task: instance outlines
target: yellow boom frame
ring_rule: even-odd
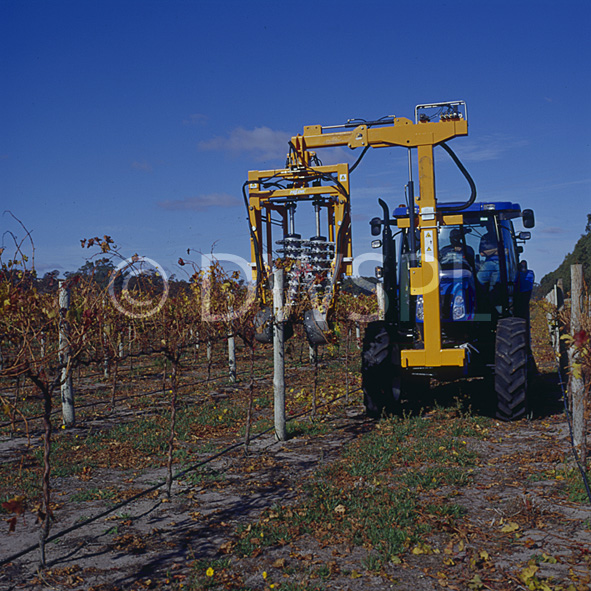
[[[369,147],[376,148],[392,147],[417,148],[418,157],[419,195],[415,199],[420,211],[415,221],[420,231],[420,248],[421,256],[419,266],[410,268],[410,289],[413,296],[423,295],[424,313],[424,349],[401,350],[401,367],[426,367],[463,366],[465,362],[465,350],[461,348],[442,348],[441,337],[438,249],[437,226],[443,224],[463,224],[462,215],[443,215],[437,211],[433,151],[434,146],[451,139],[468,134],[467,121],[459,116],[435,121],[419,121],[415,123],[406,118],[393,118],[389,125],[372,126],[363,124],[343,131],[331,131],[319,125],[306,126],[302,135],[296,135],[291,140],[294,151],[290,156],[290,168],[283,171],[250,171],[249,176],[249,215],[251,227],[252,255],[255,262],[256,250],[262,251],[262,225],[266,209],[267,221],[272,210],[282,211],[272,202],[272,197],[306,195],[322,193],[331,195],[334,210],[333,219],[336,225],[350,224],[349,176],[347,164],[317,169],[337,174],[346,190],[345,195],[340,188],[298,186],[297,176],[308,167],[314,150],[327,147],[347,146],[352,149]],[[273,175],[293,181],[294,187],[288,190],[262,191],[258,182]],[[344,269],[350,275],[351,235],[349,228],[347,235]],[[398,227],[409,227],[409,219],[401,219]],[[268,253],[266,264],[270,266],[271,260]],[[340,264],[335,260],[332,265]]]
[[[308,200],[322,196],[323,206],[327,210],[328,228],[327,237],[330,242],[338,242],[334,257],[331,263],[331,276],[338,278],[342,274],[352,275],[352,250],[348,163],[335,165],[310,167],[297,165],[282,170],[250,171],[248,175],[248,186],[249,198],[248,211],[251,230],[251,254],[253,279],[259,283],[267,279],[273,260],[273,241],[271,216],[274,211],[280,216],[283,234],[287,234],[288,220],[288,203]],[[265,180],[284,181],[288,188],[265,188]],[[323,186],[319,182],[323,179],[329,183]],[[336,183],[329,182],[331,177],[337,179]],[[306,152],[305,157],[307,162],[310,155]],[[263,276],[258,276],[259,271]]]

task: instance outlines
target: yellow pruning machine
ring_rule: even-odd
[[[290,141],[290,150],[285,169],[265,171],[250,171],[248,181],[243,188],[248,210],[250,230],[253,277],[257,284],[261,300],[266,304],[263,286],[269,283],[271,269],[280,262],[286,271],[286,314],[287,318],[300,298],[302,290],[307,292],[310,308],[304,312],[304,324],[308,338],[312,344],[326,344],[329,330],[328,317],[333,307],[337,285],[343,274],[351,275],[352,269],[352,247],[348,164],[323,166],[315,154],[304,147],[301,136],[297,136]],[[295,230],[296,209],[307,203],[313,205],[315,234],[307,239]],[[261,341],[271,340],[270,313],[263,313],[261,317],[263,328],[258,334]],[[280,228],[280,240],[274,240],[273,226]]]
[[[285,169],[250,172],[243,192],[249,215],[254,279],[263,286],[278,261],[288,270],[286,295],[288,303],[296,298],[300,284],[306,285],[313,306],[305,313],[304,324],[311,343],[324,343],[337,285],[343,274],[352,273],[352,255],[349,177],[369,148],[400,147],[408,150],[409,180],[406,189],[406,203],[392,212],[381,198],[382,216],[371,219],[371,235],[382,237],[371,245],[383,250],[383,264],[375,270],[383,282],[387,305],[384,319],[366,326],[361,364],[366,409],[372,415],[395,411],[401,400],[435,377],[493,374],[499,418],[516,419],[526,413],[528,373],[530,362],[528,303],[533,285],[533,274],[519,258],[530,232],[515,233],[512,220],[520,217],[526,229],[534,226],[533,212],[510,202],[476,203],[476,188],[471,176],[446,142],[468,134],[467,109],[463,100],[416,106],[414,119],[388,117],[373,121],[350,121],[342,126],[309,126],[291,140]],[[453,160],[471,188],[468,200],[441,204],[436,198],[434,148],[441,146]],[[321,148],[342,146],[362,151],[352,168],[345,164],[322,166],[315,151]],[[314,205],[316,234],[307,240],[295,231],[295,212],[305,201]],[[418,194],[413,190],[413,155],[415,151],[418,176]],[[272,226],[280,227],[279,252],[274,251]],[[321,218],[326,218],[324,235]]]

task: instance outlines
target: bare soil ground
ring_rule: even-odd
[[[591,507],[581,496],[579,501],[568,500],[574,480],[567,423],[558,408],[546,406],[536,418],[506,425],[492,420],[485,437],[468,439],[465,444],[479,455],[468,484],[441,492],[465,510],[445,531],[430,530],[423,542],[388,562],[375,565],[373,548],[318,539],[309,533],[284,543],[262,545],[247,556],[236,550],[245,528],[266,516],[274,507],[296,505],[303,494],[303,485],[321,468],[337,460],[347,445],[380,424],[364,417],[361,406],[350,406],[343,414],[323,417],[323,433],[294,433],[287,442],[276,442],[273,435],[262,436],[251,444],[248,456],[239,448],[217,459],[195,474],[175,482],[170,502],[160,490],[63,537],[48,545],[49,569],[37,572],[38,554],[35,550],[0,569],[0,590],[47,589],[110,591],[126,589],[347,589],[351,590],[394,589],[434,590],[439,589],[589,589],[591,565]],[[80,477],[64,477],[55,487],[59,493],[52,532],[62,530],[107,508],[109,499],[72,500],[80,488]],[[125,490],[128,496],[164,478],[163,468],[142,470],[100,469],[92,474],[92,491]],[[36,543],[39,529],[32,514],[19,517],[15,532],[0,536],[0,557],[5,557]],[[26,442],[13,439],[1,442],[3,456]],[[543,397],[556,386],[543,380],[538,385]],[[234,442],[221,438],[216,445]]]

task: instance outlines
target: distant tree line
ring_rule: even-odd
[[[587,214],[587,222],[584,233],[577,242],[572,253],[568,253],[565,257],[563,261],[557,269],[547,274],[541,279],[539,287],[536,291],[537,297],[544,297],[552,288],[559,279],[562,279],[564,288],[566,292],[570,292],[571,287],[570,283],[571,279],[570,266],[573,264],[582,264],[585,282],[587,286],[591,286],[591,214]]]
[[[25,270],[16,267],[9,269],[4,267],[0,272],[0,279],[12,279],[14,284],[18,283],[23,288],[34,288],[40,293],[57,293],[59,285],[60,274],[59,270],[48,271],[40,278],[34,270]],[[76,271],[66,271],[64,275],[65,279],[74,279],[78,277],[93,280],[100,289],[106,290],[112,278],[112,274],[116,267],[109,257],[88,261]],[[178,279],[173,275],[168,278],[170,295],[175,295],[181,291],[188,292],[190,288],[190,282]],[[145,273],[140,280],[143,284],[150,281],[156,284],[161,280],[154,276],[150,278],[150,273]],[[122,280],[119,276],[115,281],[115,286],[119,287]],[[132,278],[128,287],[133,288],[135,280]]]

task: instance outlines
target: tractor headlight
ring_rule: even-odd
[[[416,301],[416,319],[421,322],[425,319],[424,318],[423,295],[418,295]]]
[[[452,311],[452,320],[457,321],[463,319],[466,315],[466,310],[465,301],[463,293],[459,293],[454,296]]]

